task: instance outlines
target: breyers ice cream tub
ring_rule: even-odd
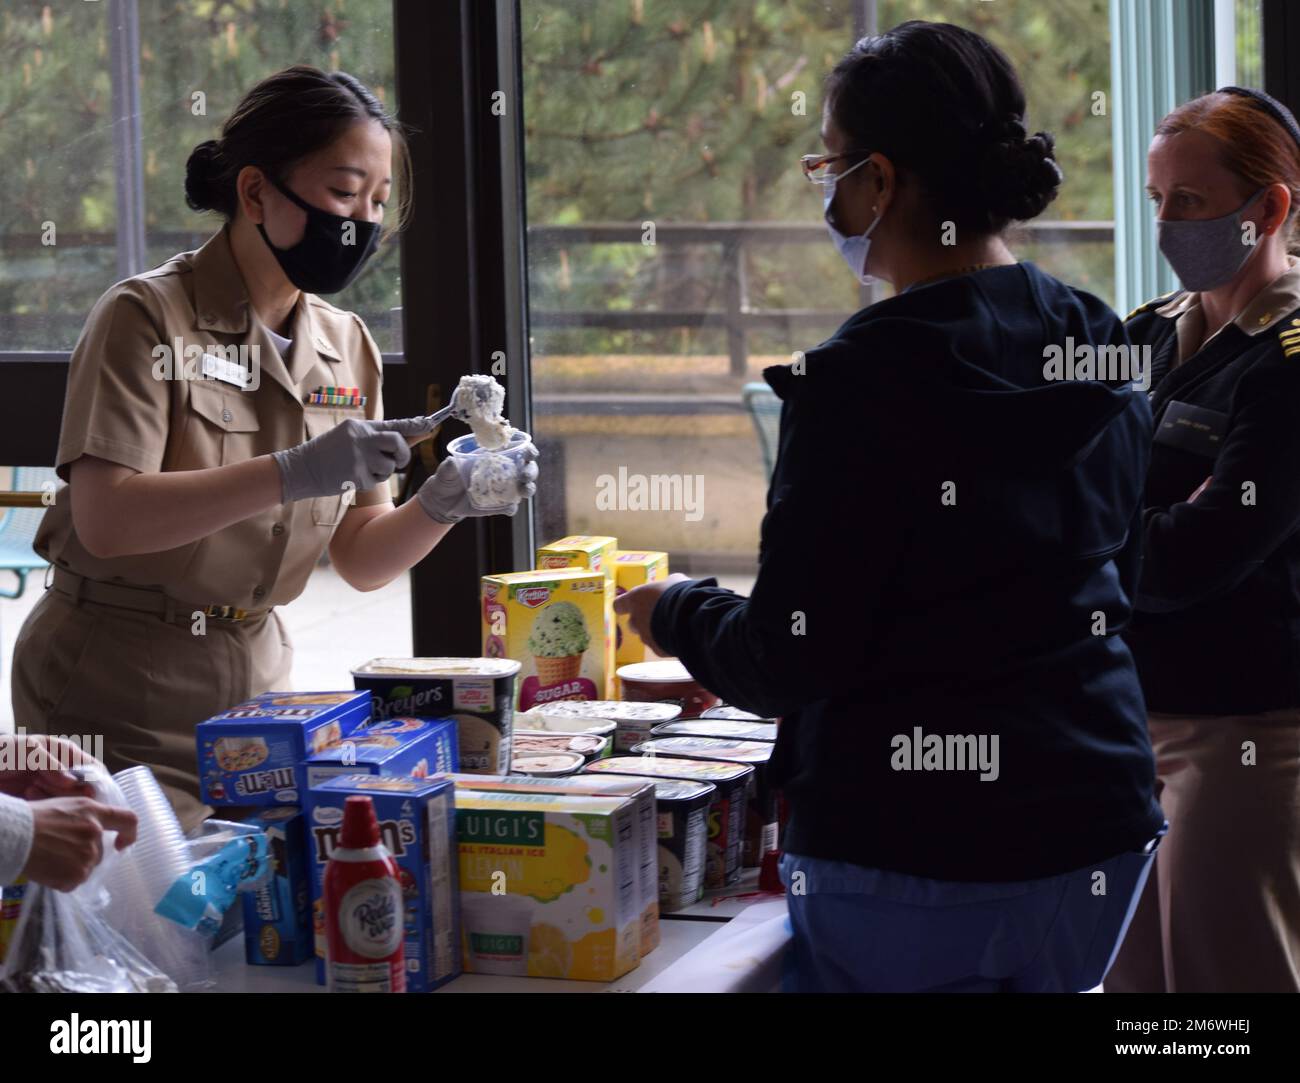
[[[629,664],[618,667],[617,672],[622,698],[629,701],[670,703],[681,707],[682,718],[695,718],[704,710],[717,704],[718,697],[706,689],[694,678],[679,660],[661,660]]]
[[[666,703],[633,702],[618,700],[554,701],[534,711],[524,712],[520,717],[541,717],[544,728],[558,728],[554,720],[565,719],[614,722],[616,726],[613,748],[615,753],[627,752],[636,744],[649,738],[654,727],[681,717],[681,707]],[[576,729],[580,727],[561,724],[563,729]]]
[[[708,830],[706,853],[705,888],[722,888],[739,880],[741,864],[741,845],[746,815],[748,790],[755,768],[739,763],[715,760],[693,760],[662,756],[617,756],[592,762],[584,769],[586,773],[630,774],[658,778],[671,778],[710,783],[715,786],[707,818]]]
[[[582,753],[563,751],[538,751],[534,752],[516,752],[511,765],[511,774],[533,776],[544,778],[563,777],[577,773],[584,765],[586,761]]]
[[[500,774],[509,769],[516,679],[521,664],[506,658],[463,658],[445,657],[375,658],[351,670],[355,688],[371,693],[372,716],[377,722],[396,716],[453,719],[457,725],[460,770],[469,773]]]
[[[745,741],[692,736],[654,738],[637,746],[634,751],[642,755],[722,760],[750,765],[755,768],[752,797],[747,806],[741,861],[745,867],[761,867],[763,854],[779,849],[779,801],[777,791],[769,784],[767,765],[775,745],[764,741]]]
[[[698,901],[703,894],[708,842],[708,811],[717,789],[712,783],[675,779],[646,777],[655,787],[657,826],[659,908],[661,912],[671,912],[685,908]],[[639,776],[625,776],[632,780]]]

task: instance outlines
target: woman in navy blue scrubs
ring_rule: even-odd
[[[1005,56],[978,35],[951,25],[912,22],[859,42],[828,77],[822,131],[827,153],[803,164],[821,187],[830,234],[855,276],[890,281],[896,295],[862,310],[796,364],[770,367],[764,375],[783,401],[779,452],[762,527],[759,577],[749,598],[680,575],[627,593],[615,605],[659,652],[678,655],[698,680],[733,704],[782,720],[771,769],[792,807],[782,861],[794,938],[788,987],[803,991],[1069,991],[1097,986],[1113,958],[1162,826],[1139,680],[1119,632],[1130,616],[1140,539],[1136,526],[1152,431],[1146,397],[1127,370],[1125,330],[1106,304],[1014,258],[1001,237],[1008,224],[1040,215],[1062,181],[1049,134],[1026,132],[1024,91]]]

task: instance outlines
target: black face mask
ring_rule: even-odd
[[[329,213],[309,204],[268,175],[271,182],[281,193],[306,212],[307,219],[302,239],[291,248],[281,249],[272,244],[262,224],[258,223],[257,228],[290,282],[303,292],[324,295],[340,292],[354,280],[377,247],[380,236],[380,226],[376,223]],[[353,243],[344,243],[349,237]]]

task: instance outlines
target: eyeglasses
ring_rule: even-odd
[[[870,155],[872,151],[860,149],[847,151],[839,154],[817,155],[805,155],[801,157],[800,162],[802,170],[806,178],[811,182],[822,186],[833,185],[841,174],[832,172],[829,168],[831,163],[856,155]]]

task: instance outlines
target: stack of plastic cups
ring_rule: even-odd
[[[177,879],[188,874],[191,867],[188,844],[180,824],[158,782],[147,767],[139,766],[121,771],[113,776],[130,808],[138,817],[137,839],[110,871],[105,884],[110,896],[107,914],[113,926],[159,969],[168,975],[181,990],[198,990],[211,984],[211,965],[206,938],[155,913],[153,909]]]

